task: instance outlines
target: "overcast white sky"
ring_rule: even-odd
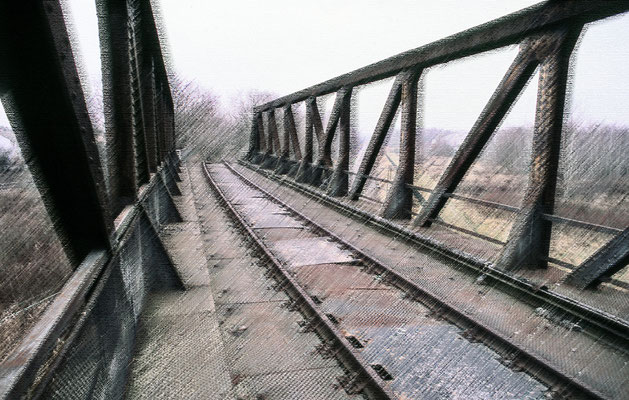
[[[414,48],[536,3],[532,0],[441,0],[398,0],[394,1],[336,0],[300,1],[281,0],[269,1],[241,0],[219,1],[197,0],[152,0],[161,17],[161,27],[172,71],[196,82],[219,96],[226,108],[245,91],[256,89],[284,95],[406,50]],[[579,119],[629,125],[629,114],[626,110],[629,103],[629,16],[625,15],[590,27],[581,43],[575,67],[571,110]],[[490,54],[473,57],[429,70],[425,75],[425,126],[468,131],[515,55],[517,48],[508,48]],[[71,20],[69,25],[75,37],[75,53],[80,54],[85,91],[97,90],[101,72],[94,0],[66,0],[64,8]],[[361,130],[372,131],[390,85],[390,80],[361,90],[358,95],[360,117],[357,121]],[[506,120],[504,126],[531,125],[534,119],[535,77]],[[0,114],[0,124],[4,125],[4,116]]]

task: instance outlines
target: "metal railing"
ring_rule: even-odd
[[[382,148],[397,110],[401,108],[400,161],[381,210],[381,216],[388,219],[413,219],[413,227],[429,227],[434,223],[445,224],[438,217],[450,198],[515,213],[515,221],[498,258],[499,268],[512,271],[524,268],[546,268],[549,258],[552,223],[557,222],[618,236],[579,265],[567,278],[566,282],[581,288],[593,286],[622,269],[629,258],[629,227],[623,230],[570,219],[555,215],[555,199],[565,98],[568,84],[569,59],[585,24],[629,11],[629,3],[622,1],[593,2],[584,0],[546,1],[545,2],[444,39],[400,54],[261,105],[254,108],[247,160],[278,173],[293,176],[297,182],[320,186],[324,181],[328,195],[356,200],[362,198],[366,180],[386,181],[370,175]],[[417,97],[418,80],[427,68],[461,58],[513,44],[519,44],[519,52],[472,128],[432,190],[414,186]],[[540,69],[536,118],[531,159],[536,161],[531,171],[521,208],[456,194],[456,189],[534,73]],[[394,76],[395,79],[358,170],[350,187],[349,183],[350,131],[350,104],[353,88]],[[304,153],[293,151],[300,148],[291,107],[302,101],[306,103],[306,122]],[[336,97],[327,125],[324,130],[316,98],[336,92]],[[415,189],[429,194],[417,216],[412,209]],[[280,144],[275,111],[281,108],[283,112],[284,136]],[[338,160],[332,164],[331,149],[335,134],[338,138]],[[318,159],[313,160],[313,147],[316,138]],[[503,244],[495,239],[483,235],[483,239]],[[477,232],[465,232],[479,237]]]
[[[122,396],[133,347],[139,312],[143,306],[147,292],[157,287],[181,287],[181,281],[159,236],[160,226],[178,219],[172,197],[178,190],[174,182],[178,160],[175,151],[174,106],[150,0],[97,0],[103,68],[103,92],[106,120],[106,157],[100,157],[80,82],[60,1],[56,0],[0,1],[0,46],[1,54],[0,93],[21,150],[61,242],[75,271],[51,304],[23,340],[0,366],[0,398],[30,398],[53,393],[58,397],[72,397],[92,388],[92,397],[117,398]],[[133,279],[143,285],[131,285],[124,279]],[[100,159],[107,159],[106,169]]]

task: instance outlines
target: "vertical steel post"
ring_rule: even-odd
[[[280,143],[277,130],[277,126],[275,116],[275,110],[271,109],[266,113],[267,117],[267,150],[264,161],[262,164],[261,168],[268,169],[272,169],[276,167],[277,160],[281,153]]]
[[[109,189],[113,215],[117,215],[124,207],[137,199],[137,186],[135,168],[134,135],[133,135],[129,46],[128,33],[128,18],[126,2],[118,0],[97,0],[99,29],[100,35],[103,82],[103,100],[105,112],[105,122]]]
[[[168,150],[170,154],[174,154],[176,148],[175,125],[175,112],[170,93],[169,92],[168,85],[166,85],[167,89],[164,93],[165,97],[164,101],[165,105],[164,118],[164,125],[168,142]]]
[[[281,152],[277,161],[275,168],[275,173],[280,175],[288,173],[290,167],[289,158],[290,160],[291,135],[290,131],[292,122],[292,128],[294,128],[294,122],[292,112],[292,108],[290,103],[283,108],[283,140]]]
[[[295,178],[297,182],[301,183],[306,182],[310,182],[312,173],[313,149],[313,132],[314,128],[313,115],[313,108],[316,107],[316,100],[313,96],[306,100],[306,110],[305,133],[305,143],[304,154]]]
[[[404,74],[401,90],[401,119],[399,163],[395,177],[391,187],[388,192],[387,197],[383,206],[382,215],[385,218],[396,219],[410,219],[413,201],[413,194],[412,189],[408,185],[413,185],[415,164],[416,125],[417,121],[417,94],[418,80],[422,70],[414,70]]]
[[[347,89],[342,87],[336,94],[335,100],[327,126],[323,135],[319,138],[318,157],[316,164],[313,169],[313,174],[311,184],[315,186],[319,186],[326,175],[323,167],[332,167],[331,152],[332,142],[334,137],[335,131],[337,127]],[[318,113],[312,117],[316,118]]]
[[[336,165],[328,186],[328,195],[335,197],[347,196],[348,191],[348,175],[350,152],[350,126],[351,102],[352,88],[348,88],[343,92],[339,121],[339,153]]]
[[[275,156],[277,157],[281,156],[281,148],[276,119],[275,112],[274,109],[269,111],[267,115],[268,119],[268,124],[269,132],[270,136],[273,141],[273,147],[275,152]]]
[[[413,223],[414,226],[430,226],[446,203],[447,199],[446,194],[454,191],[486,144],[495,130],[509,110],[539,64],[539,60],[536,55],[534,42],[528,40],[521,44],[521,49],[476,122],[457,151],[447,168],[442,175],[423,208]]]
[[[168,162],[171,151],[171,146],[169,142],[169,137],[167,123],[167,107],[164,93],[168,85],[162,81],[159,84],[159,90],[157,96],[158,124],[160,141],[161,157],[162,161]]]
[[[135,172],[137,187],[149,181],[150,177],[150,173],[148,163],[148,155],[145,137],[145,115],[143,109],[142,90],[140,72],[142,45],[140,37],[140,6],[138,0],[128,0],[126,3],[127,7],[128,23],[128,31],[131,90],[131,103],[132,119],[134,138]]]
[[[540,39],[537,46],[537,55],[543,58],[540,70],[531,164],[528,186],[521,210],[511,230],[506,244],[499,257],[498,266],[508,270],[524,267],[529,268],[546,268],[549,251],[552,223],[543,217],[544,213],[553,214],[560,149],[560,143],[569,70],[569,59],[580,31],[580,26],[578,29],[562,30],[545,36]]]
[[[143,52],[142,50],[140,61],[140,84],[142,95],[142,108],[144,116],[143,120],[144,122],[145,143],[147,150],[147,160],[150,173],[156,172],[158,161],[158,155],[155,120],[154,97],[155,96],[153,84],[154,80],[154,68],[151,55],[146,49],[143,35],[141,36]],[[144,16],[140,17],[142,21]]]
[[[296,128],[296,126],[292,109],[289,108],[289,112],[288,117],[289,118],[288,125],[291,146],[293,154],[293,159],[296,161],[301,161],[302,155]]]
[[[258,143],[260,150],[261,153],[266,151],[267,149],[267,145],[265,136],[264,131],[264,127],[262,114],[261,112],[257,112],[256,114],[256,118],[258,135]]]
[[[0,52],[3,72],[0,76],[0,87],[6,89],[2,101],[14,131],[24,159],[32,175],[64,249],[75,267],[94,249],[109,249],[113,232],[113,216],[95,137],[80,82],[61,6],[58,1],[32,2],[9,1],[0,3]]]
[[[387,135],[392,122],[398,109],[401,97],[401,90],[403,81],[407,79],[408,71],[403,71],[396,76],[380,116],[361,162],[358,172],[353,184],[351,192],[349,196],[351,200],[358,200],[366,182],[367,178],[371,171]]]
[[[290,139],[290,145],[292,150],[293,156],[292,160],[290,160],[290,167],[288,172],[288,176],[293,177],[295,176],[299,168],[299,164],[302,158],[302,155],[299,140],[297,133],[295,121],[293,112],[291,107],[288,107],[288,113],[286,114],[288,119],[287,124],[285,127],[288,131]]]
[[[247,160],[252,161],[257,154],[259,153],[260,149],[260,140],[258,126],[258,114],[254,111],[252,115],[251,126],[249,138],[249,148],[246,157]]]

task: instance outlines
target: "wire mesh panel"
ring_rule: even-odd
[[[127,234],[119,256],[108,266],[103,279],[95,290],[89,305],[88,315],[72,344],[53,374],[44,394],[47,398],[69,399],[90,398],[121,398],[124,393],[130,363],[132,359],[140,317],[146,305],[149,293],[154,290],[177,290],[181,288],[180,280],[172,270],[172,264],[168,258],[148,218],[139,215],[136,223]]]

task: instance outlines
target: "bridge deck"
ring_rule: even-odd
[[[271,289],[274,281],[264,275],[265,270],[259,266],[257,257],[250,255],[242,237],[221,208],[201,173],[200,165],[182,167],[181,196],[175,198],[184,222],[171,224],[161,233],[187,289],[183,292],[166,292],[153,294],[142,316],[137,346],[127,391],[129,398],[286,399],[290,398],[327,399],[350,399],[358,397],[337,389],[337,378],[345,373],[333,359],[323,358],[315,349],[321,343],[314,333],[302,332],[300,315],[287,309],[283,304],[289,299],[283,292]]]
[[[184,166],[176,204],[184,222],[170,224],[160,233],[187,288],[182,292],[160,292],[152,294],[142,320],[127,392],[131,398],[153,398],[162,396],[218,398],[306,398],[310,399],[357,398],[369,380],[387,396],[398,398],[457,396],[468,398],[539,398],[557,393],[620,399],[629,394],[626,376],[629,359],[606,334],[542,306],[537,301],[481,280],[458,262],[428,248],[411,244],[397,236],[365,225],[364,221],[323,204],[316,198],[281,184],[247,167],[234,163]],[[423,292],[422,296],[393,279],[398,275]],[[564,378],[578,386],[566,390]],[[284,277],[269,266],[277,262]],[[385,265],[389,272],[379,270],[373,263]]]
[[[546,270],[534,269],[522,269],[516,272],[519,277],[540,287],[546,286],[560,294],[590,305],[612,315],[625,316],[629,315],[629,303],[626,299],[629,292],[629,274],[622,274],[613,282],[603,282],[594,290],[585,291],[560,283],[566,274],[566,269],[551,262]],[[428,228],[420,227],[413,227],[411,221],[397,220],[395,225],[412,230],[429,239],[482,260],[494,261],[503,246],[435,224]],[[289,202],[297,209],[309,210],[311,203],[318,203],[312,197],[285,186],[303,188],[325,198],[325,191],[316,187],[295,183],[293,179],[274,175],[255,166],[251,166],[256,172],[237,164],[232,164],[236,169],[266,189]],[[370,245],[371,239],[386,251],[390,252],[393,259],[406,257],[395,245],[385,247],[383,243],[396,242],[395,234],[377,234],[370,229],[368,237],[363,235],[364,224],[358,223],[352,231],[338,232],[341,236],[355,242],[358,247]],[[372,216],[380,215],[381,204],[362,198],[356,201],[351,201],[343,198],[336,200],[341,204],[350,206]],[[339,213],[328,207],[314,209],[310,216],[323,222],[330,217],[333,225]],[[272,176],[273,180],[261,179],[260,174]],[[355,220],[349,217],[344,223]],[[410,253],[411,259],[416,256]]]
[[[435,251],[408,243],[390,232],[379,231],[367,226],[361,220],[322,204],[320,200],[294,190],[241,165],[231,164],[234,170],[257,185],[352,245],[378,260],[445,303],[462,312],[500,335],[571,377],[575,377],[589,387],[613,397],[628,393],[629,388],[626,378],[628,356],[601,340],[602,335],[594,336],[580,332],[580,327],[566,319],[550,316],[548,311],[529,299],[479,282],[479,276],[463,268],[454,260],[442,257]],[[612,310],[619,315],[627,315],[626,303],[620,301],[617,306],[625,308]],[[561,337],[561,347],[556,341]]]

